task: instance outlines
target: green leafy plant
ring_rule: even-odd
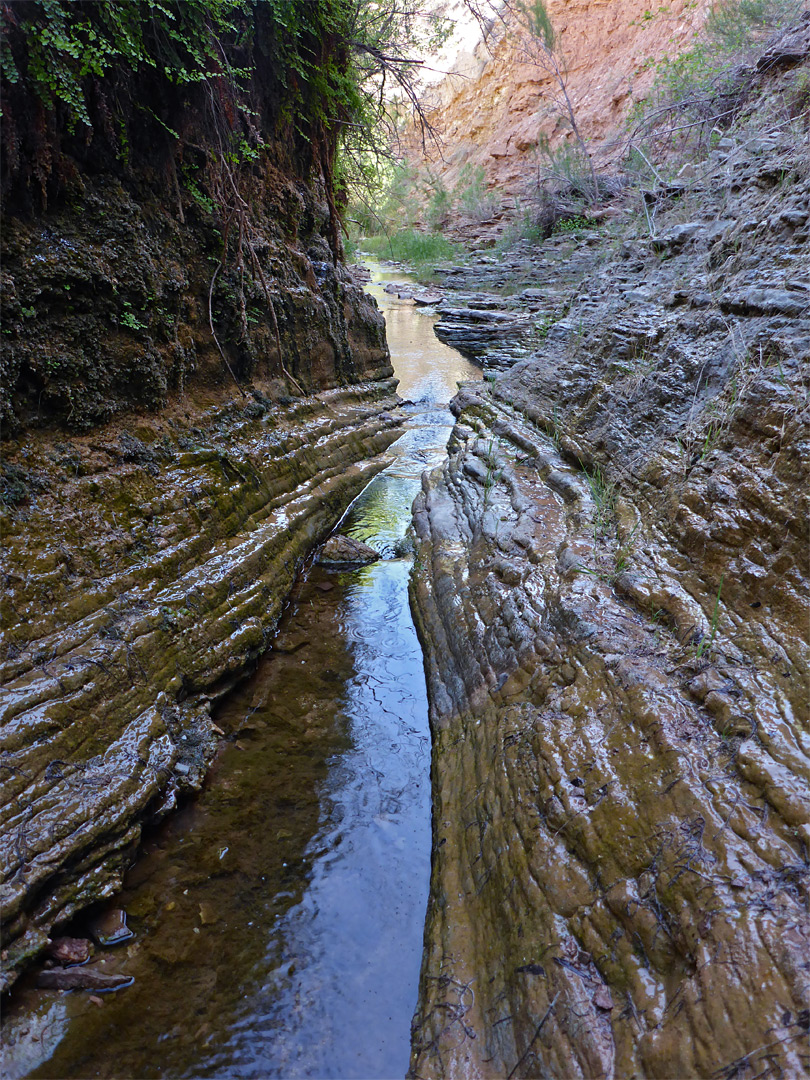
[[[466,163],[461,170],[455,192],[462,212],[473,221],[480,222],[485,220],[491,216],[496,206],[496,201],[487,189],[483,166]]]
[[[698,643],[696,649],[696,655],[697,659],[711,656],[713,650],[718,628],[719,608],[724,578],[725,575],[721,575],[718,590],[713,609],[709,634],[702,637]]]
[[[594,506],[594,535],[596,536],[607,531],[612,521],[617,491],[615,483],[607,479],[599,466],[595,465],[591,468],[583,467],[583,474],[588,485]]]
[[[134,312],[132,311],[130,302],[126,301],[121,302],[124,310],[120,315],[118,320],[119,324],[133,330],[142,330],[147,329],[146,324],[140,322]]]
[[[555,325],[558,320],[553,313],[547,313],[542,320],[534,323],[534,336],[536,340],[541,342],[546,339],[551,328]],[[555,404],[555,413],[557,407]]]
[[[553,226],[553,234],[575,233],[575,234],[591,226],[587,218],[580,215],[573,215],[569,217],[560,218]]]
[[[378,256],[406,263],[418,270],[431,269],[439,262],[449,259],[457,260],[466,256],[466,250],[461,244],[452,242],[440,234],[423,232],[413,229],[406,229],[387,236],[382,235],[365,238],[362,242],[362,249]]]
[[[65,0],[31,0],[24,6],[2,5],[3,30],[20,27],[26,36],[24,51],[6,37],[0,55],[3,76],[11,85],[25,80],[49,110],[60,104],[67,110],[69,130],[80,124],[92,127],[86,93],[88,77],[102,77],[116,65],[134,71],[144,66],[159,70],[167,80],[178,84],[203,81],[221,68],[217,41],[236,30],[237,15],[245,9],[245,0],[183,0],[182,4],[168,0],[118,0],[114,3],[80,4]]]

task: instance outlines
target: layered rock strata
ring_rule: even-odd
[[[176,790],[198,785],[218,739],[209,717],[209,701],[224,692],[266,646],[293,580],[306,555],[334,526],[348,504],[382,465],[381,452],[398,436],[398,419],[383,410],[392,403],[394,384],[391,380],[363,383],[309,397],[283,409],[268,402],[225,402],[193,414],[193,422],[164,414],[129,431],[68,440],[57,451],[42,442],[25,458],[29,473],[48,486],[27,510],[6,521],[4,623],[8,639],[3,679],[2,751],[3,795],[0,811],[0,857],[3,869],[4,963],[7,978],[45,945],[49,928],[117,887],[139,837],[141,820],[173,806]]]
[[[117,65],[85,85],[89,110],[78,130],[63,105],[48,109],[24,74],[37,40],[26,18],[103,18],[103,12],[66,5],[4,12],[4,49],[11,48],[20,70],[4,80],[3,307],[0,407],[5,441],[0,472],[4,548],[0,728],[0,869],[3,879],[2,986],[44,947],[53,928],[118,887],[145,821],[169,810],[178,791],[198,786],[216,744],[208,703],[230,687],[267,644],[298,569],[375,472],[398,431],[395,390],[382,316],[342,264],[330,170],[338,136],[281,60],[293,47],[275,13],[259,3],[240,10],[245,32],[217,45],[216,60],[232,46],[251,77],[243,86],[211,76],[177,88],[163,79],[164,64]],[[334,42],[306,40],[332,66]],[[196,14],[182,7],[160,12],[164,22]],[[332,18],[326,4],[311,16]]]
[[[448,189],[465,180],[464,168],[480,167],[497,195],[522,196],[544,166],[541,151],[544,138],[556,149],[574,146],[574,139],[553,74],[527,30],[532,7],[491,2],[478,5],[479,18],[474,45],[471,30],[474,19],[469,6],[459,3],[450,16],[466,29],[457,35],[459,50],[451,59],[432,63],[435,69],[451,72],[430,90],[437,107],[431,117],[442,135],[442,152],[430,166]],[[579,129],[595,156],[611,159],[610,140],[624,141],[623,126],[635,103],[650,93],[657,63],[684,50],[705,20],[710,5],[701,0],[678,0],[653,8],[639,0],[547,0],[546,8],[556,35],[555,49]]]
[[[810,417],[810,187],[807,120],[790,81],[778,89],[785,110],[764,106],[720,145],[687,187],[655,195],[655,232],[607,231],[583,245],[559,237],[532,259],[534,286],[549,297],[531,335],[493,345],[500,373],[459,393],[448,463],[425,478],[415,509],[417,544],[412,599],[426,653],[434,743],[434,855],[421,998],[414,1022],[412,1077],[661,1076],[804,1075],[810,1067],[810,743],[808,739],[808,421]],[[504,269],[486,264],[448,277],[468,291],[477,278],[491,294]],[[577,269],[567,295],[555,268]]]

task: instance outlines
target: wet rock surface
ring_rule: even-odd
[[[266,648],[299,566],[336,524],[349,503],[385,464],[381,455],[398,435],[397,400],[381,313],[329,248],[330,211],[322,183],[306,179],[281,143],[271,142],[253,174],[244,178],[256,279],[245,285],[234,260],[212,276],[211,252],[223,246],[216,219],[185,190],[167,204],[165,185],[147,166],[121,180],[90,169],[81,176],[81,214],[72,200],[53,199],[36,213],[7,208],[3,239],[2,453],[0,495],[4,544],[0,724],[0,863],[3,879],[2,987],[45,947],[51,928],[119,887],[145,820],[171,811],[179,792],[198,789],[217,744],[209,708]]]
[[[48,944],[46,951],[48,957],[60,965],[83,964],[91,957],[93,949],[92,942],[83,938],[61,937],[55,939]]]
[[[761,112],[702,163],[689,186],[656,196],[656,232],[556,237],[534,253],[527,247],[494,266],[487,260],[443,274],[449,308],[459,310],[452,291],[498,295],[509,319],[482,349],[485,385],[462,388],[453,405],[458,417],[446,465],[426,475],[414,508],[417,542],[412,601],[426,654],[434,744],[434,852],[421,996],[413,1027],[412,1077],[707,1076],[806,1075],[810,964],[810,747],[808,743],[808,422],[810,418],[810,262],[807,116],[764,124]],[[523,315],[533,318],[533,332],[516,331]],[[517,275],[533,306],[518,300]]]
[[[139,821],[171,810],[178,791],[198,788],[217,743],[209,707],[266,647],[300,562],[335,525],[346,506],[385,463],[380,455],[398,435],[399,419],[380,412],[394,403],[393,381],[381,379],[300,399],[283,409],[226,402],[194,415],[193,425],[176,414],[142,421],[128,442],[139,450],[135,460],[122,460],[121,440],[104,433],[65,439],[58,451],[48,439],[29,440],[26,467],[47,479],[47,489],[6,517],[5,653],[2,728],[3,795],[0,810],[0,855],[3,871],[4,967],[10,977],[45,945],[49,928],[117,887],[140,835]]]
[[[129,940],[133,935],[127,924],[126,912],[119,908],[111,908],[91,921],[91,933],[99,946],[111,946],[121,944]]]
[[[92,967],[77,967],[45,969],[39,972],[37,978],[38,988],[50,990],[113,990],[122,988],[131,984],[132,979],[124,974],[107,973]]]
[[[337,534],[329,538],[320,550],[317,556],[317,562],[326,567],[353,567],[367,565],[380,559],[380,554],[373,548],[366,544],[351,537]]]
[[[64,1076],[403,1076],[408,1066],[410,1021],[418,983],[430,857],[429,733],[422,656],[408,610],[409,562],[398,555],[425,464],[441,462],[453,419],[445,405],[460,379],[475,378],[475,369],[435,340],[431,322],[406,305],[385,301],[391,357],[405,395],[423,402],[406,410],[407,426],[386,456],[390,464],[361,494],[341,522],[341,534],[373,545],[384,557],[372,566],[338,571],[312,564],[298,577],[271,643],[252,674],[218,704],[212,718],[221,741],[201,791],[144,833],[138,856],[108,909],[124,909],[134,938],[100,953],[104,971],[133,978],[123,993],[92,996],[34,989],[34,978],[22,978],[3,1016],[3,1068],[9,1077]],[[72,932],[88,935],[97,906],[72,922]]]

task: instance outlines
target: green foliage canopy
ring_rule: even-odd
[[[114,3],[90,3],[79,0],[26,0],[16,5],[2,6],[3,37],[0,64],[3,78],[10,84],[25,82],[47,109],[53,110],[59,104],[65,107],[69,131],[79,123],[92,127],[86,94],[87,76],[103,77],[115,66],[137,71],[143,67],[153,68],[173,84],[191,83],[221,73],[222,61],[218,43],[237,32],[239,15],[245,14],[245,0],[118,0]],[[14,28],[21,30],[25,48],[13,49],[8,36]]]
[[[139,72],[150,69],[176,87],[226,76],[233,87],[246,88],[257,63],[267,63],[285,90],[284,115],[307,127],[307,134],[318,128],[343,135],[348,143],[372,145],[376,138],[372,129],[385,112],[386,84],[396,83],[413,104],[418,104],[411,74],[421,61],[407,56],[409,49],[427,44],[435,34],[436,19],[422,13],[418,0],[199,0],[118,0],[98,3],[87,0],[22,0],[0,6],[1,43],[0,68],[5,84],[26,87],[50,111],[63,108],[69,132],[80,124],[93,127],[87,94],[89,78],[101,78],[115,70]],[[250,54],[258,25],[264,29],[263,56]]]

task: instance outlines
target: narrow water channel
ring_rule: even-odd
[[[381,281],[409,279],[375,267],[370,290],[385,313],[390,351],[410,420],[391,452],[390,464],[351,506],[341,530],[376,547],[384,560],[358,571],[330,573],[314,565],[299,581],[271,649],[252,678],[231,696],[214,719],[229,734],[201,793],[151,835],[116,904],[126,909],[135,938],[107,953],[107,969],[133,975],[133,985],[112,995],[24,991],[7,1024],[7,1075],[56,1078],[97,1077],[403,1077],[408,1066],[410,1021],[416,1000],[430,857],[429,731],[422,657],[408,607],[410,561],[404,540],[422,471],[441,461],[453,419],[447,407],[459,380],[479,377],[476,369],[432,334],[434,318],[384,293]]]

